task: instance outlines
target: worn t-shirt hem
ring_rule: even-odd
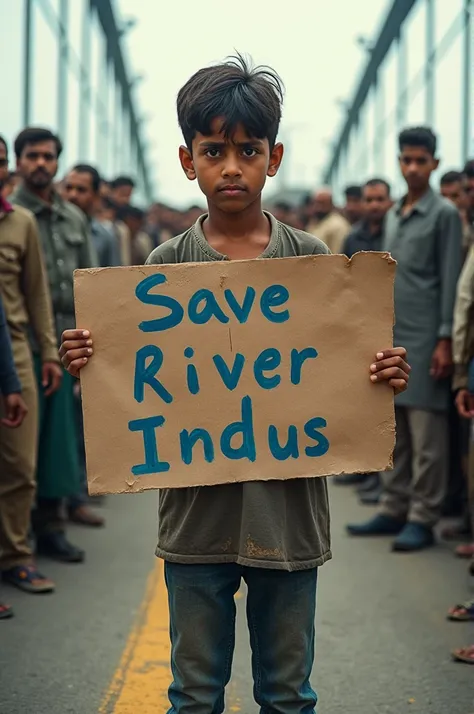
[[[173,553],[169,553],[157,547],[155,551],[156,556],[171,563],[197,565],[212,564],[223,564],[234,563],[246,567],[250,567],[289,571],[297,571],[306,570],[322,566],[326,562],[332,558],[332,553],[330,549],[324,553],[312,559],[301,561],[286,561],[264,560],[249,558],[236,554],[214,555],[205,556],[203,555],[184,555]]]

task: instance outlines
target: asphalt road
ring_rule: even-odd
[[[166,713],[167,651],[166,597],[161,568],[153,556],[156,530],[156,493],[110,498],[104,510],[108,527],[100,532],[71,527],[69,537],[87,550],[87,563],[77,566],[41,562],[42,569],[58,583],[57,592],[50,596],[32,596],[1,586],[0,597],[15,605],[16,618],[0,623],[0,714],[162,714]],[[474,714],[474,667],[450,662],[450,649],[474,641],[474,626],[445,621],[447,607],[472,595],[474,584],[468,580],[466,564],[453,558],[447,544],[417,555],[390,554],[388,540],[357,541],[345,537],[343,523],[371,513],[359,507],[349,489],[331,488],[333,523],[333,561],[321,568],[318,599],[317,652],[313,679],[320,698],[319,714]],[[238,628],[234,672],[228,691],[226,712],[257,713],[252,699],[248,638],[245,620],[245,591],[238,598]]]

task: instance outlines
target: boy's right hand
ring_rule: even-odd
[[[64,368],[74,377],[79,377],[80,370],[87,364],[93,353],[93,344],[89,330],[71,329],[63,331],[59,355]]]

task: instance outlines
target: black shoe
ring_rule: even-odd
[[[356,486],[362,484],[367,478],[369,474],[363,473],[357,473],[353,474],[342,474],[338,475],[333,478],[334,483],[338,485],[351,486]]]
[[[362,492],[359,497],[359,500],[362,505],[379,505],[383,491],[383,487],[379,486],[370,491]]]
[[[404,528],[407,522],[382,514],[378,514],[369,520],[360,524],[348,524],[346,527],[347,532],[351,535],[356,536],[377,536],[398,535]]]
[[[374,473],[367,476],[366,480],[359,485],[357,489],[357,494],[361,495],[367,492],[372,491],[380,487],[381,479],[379,473]]]
[[[38,537],[36,547],[37,553],[57,561],[67,563],[82,563],[85,558],[85,552],[81,549],[71,544],[67,539],[64,533],[60,532],[51,532]]]

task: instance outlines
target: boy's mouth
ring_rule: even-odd
[[[234,196],[239,195],[244,192],[245,192],[246,189],[240,185],[228,184],[219,189],[219,192],[223,193],[228,196]]]

